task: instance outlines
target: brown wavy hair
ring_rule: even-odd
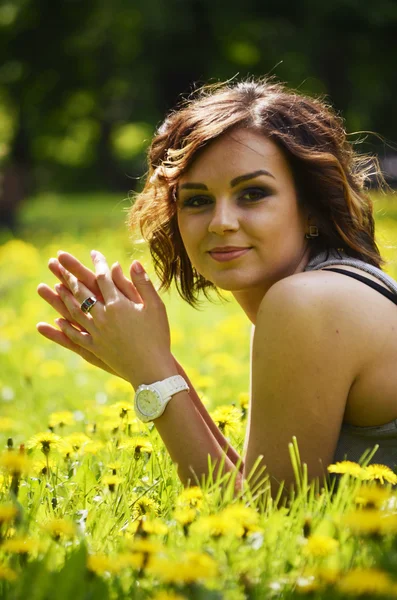
[[[200,290],[209,298],[210,289],[218,291],[214,284],[200,275],[192,265],[187,255],[178,229],[175,198],[179,179],[202,149],[225,132],[238,128],[245,128],[261,133],[272,140],[284,154],[292,171],[300,207],[307,207],[319,229],[319,237],[309,242],[311,246],[310,259],[323,249],[343,247],[346,254],[381,268],[384,263],[376,244],[373,208],[366,186],[374,172],[381,178],[380,170],[376,159],[367,155],[358,155],[347,140],[342,118],[323,100],[302,95],[269,78],[208,85],[198,90],[168,115],[157,131],[148,150],[148,173],[143,191],[137,195],[128,215],[128,223],[131,229],[139,227],[141,235],[148,242],[156,273],[161,282],[160,290],[169,288],[174,279],[180,296],[193,306],[197,305]]]

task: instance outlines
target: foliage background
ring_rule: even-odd
[[[321,3],[311,0],[228,1],[196,0],[89,0],[2,0],[0,5],[0,166],[2,173],[0,200],[0,224],[16,227],[16,207],[39,191],[92,192],[116,191],[124,194],[137,187],[145,168],[144,151],[155,128],[182,95],[188,95],[195,85],[239,76],[271,74],[304,92],[327,95],[329,100],[345,117],[348,131],[374,131],[382,137],[368,136],[362,149],[380,155],[390,176],[397,170],[393,153],[396,149],[397,123],[392,117],[397,86],[396,62],[397,6],[395,0],[379,0],[375,5],[368,0],[338,0]]]

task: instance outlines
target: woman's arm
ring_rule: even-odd
[[[227,450],[227,455],[231,462],[235,465],[240,461],[239,471],[243,474],[244,464],[241,458],[235,449],[228,442],[214,422],[203,404],[181,365],[174,358],[178,372],[188,383],[190,390],[189,394],[198,412],[217,441],[220,447]]]
[[[221,459],[225,458],[224,472],[235,470],[236,463],[241,460],[238,454],[230,445],[219,430],[204,407],[180,364],[172,356],[177,372],[186,378],[190,388],[190,394],[180,392],[170,401],[164,414],[154,422],[173,460],[178,463],[178,473],[184,483],[194,480],[193,470],[199,478],[208,474],[208,454],[219,463]],[[73,307],[73,317],[68,308],[71,298],[66,301],[66,289],[62,289],[61,298],[46,286],[42,285],[38,287],[40,295],[65,317],[66,321],[61,321],[62,332],[46,324],[40,324],[38,330],[46,337],[78,353],[90,362],[117,374],[117,370],[111,368],[92,353],[86,348],[82,347],[79,338],[82,334],[67,321],[72,322],[85,332],[84,324],[79,321],[79,307]],[[102,299],[93,273],[87,269],[88,273],[81,269],[82,265],[68,254],[64,262],[90,284],[91,289],[84,292],[88,295],[93,293]],[[67,272],[63,271],[57,261],[53,260],[50,265],[52,271],[63,283],[68,283]],[[236,491],[241,490],[241,472],[244,466],[240,463],[240,471],[236,479]],[[153,375],[155,380],[176,374],[170,372],[169,374]],[[179,409],[171,408],[179,404]],[[183,400],[177,398],[185,396]],[[147,379],[144,383],[150,383]]]
[[[327,466],[332,462],[343,418],[348,394],[359,368],[361,340],[351,338],[348,320],[352,317],[346,312],[343,294],[331,294],[330,285],[319,286],[317,280],[307,278],[306,274],[299,274],[281,280],[272,286],[262,300],[257,317],[252,350],[252,383],[250,415],[245,448],[245,470],[249,471],[260,455],[272,482],[276,489],[284,481],[287,488],[296,482],[289,452],[289,445],[295,435],[298,443],[301,461],[307,465],[309,479],[327,476]]]

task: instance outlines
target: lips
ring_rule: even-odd
[[[209,252],[210,256],[215,260],[219,262],[223,262],[230,261],[234,260],[246,254],[252,248],[248,247],[223,247],[218,249],[216,248],[210,251]]]
[[[234,252],[249,249],[249,247],[240,247],[228,246],[224,246],[222,247],[216,247],[209,251],[211,253]]]

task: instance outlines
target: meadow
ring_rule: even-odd
[[[67,199],[51,194],[31,200],[24,208],[18,238],[3,234],[0,254],[0,598],[7,600],[74,600],[134,598],[144,600],[302,598],[397,597],[397,507],[397,475],[383,466],[343,462],[332,469],[341,475],[336,492],[327,480],[309,486],[295,440],[290,447],[297,480],[288,505],[269,500],[264,503],[247,486],[239,498],[233,498],[229,488],[213,478],[185,490],[154,426],[140,422],[134,417],[132,389],[127,383],[84,362],[81,358],[41,337],[34,327],[39,320],[51,323],[57,315],[35,292],[39,282],[56,283],[46,264],[59,249],[71,252],[87,265],[92,247],[104,253],[110,264],[118,260],[126,272],[133,258],[139,258],[156,282],[145,244],[130,241],[124,221],[129,200],[105,196],[76,196]],[[216,423],[240,454],[243,448],[248,404],[250,324],[229,293],[224,301],[204,302],[199,311],[187,306],[174,291],[162,295],[170,319],[173,354],[183,365]],[[378,244],[387,263],[385,270],[397,280],[397,198],[374,194]]]

